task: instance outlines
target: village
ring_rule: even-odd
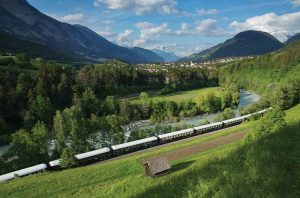
[[[157,63],[153,63],[137,64],[136,67],[137,69],[147,71],[153,73],[157,73],[161,71],[167,72],[171,68],[179,67],[186,68],[201,68],[210,70],[214,70],[218,65],[223,64],[239,61],[247,59],[252,59],[255,57],[251,56],[246,56],[248,57],[234,57],[217,59],[201,62],[192,62],[194,61],[186,62],[169,62]]]

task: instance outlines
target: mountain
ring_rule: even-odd
[[[135,47],[130,49],[138,55],[142,56],[146,58],[147,62],[164,62],[164,59],[160,56],[158,55],[154,52],[153,51],[138,47]]]
[[[211,55],[216,51],[217,51],[222,44],[222,43],[215,46],[208,49],[202,51],[198,53],[193,54],[187,57],[184,57],[178,60],[178,61],[183,62],[187,62],[192,61],[199,62],[207,60],[209,60]]]
[[[79,62],[83,61],[72,54],[71,54],[53,49],[41,44],[32,42],[27,40],[24,40],[12,35],[8,34],[5,32],[0,31],[0,51],[6,52],[21,53],[26,52],[29,56],[36,57],[42,57],[46,59],[62,61],[61,62],[67,61],[70,62],[70,61],[75,62]]]
[[[288,39],[288,40],[284,43],[289,44],[295,41],[300,40],[300,33],[298,33]]]
[[[184,58],[179,61],[202,61],[221,58],[232,57],[236,57],[256,55],[261,55],[270,52],[275,51],[283,47],[285,45],[271,35],[265,32],[249,30],[249,31],[242,32],[238,34],[232,38],[227,40],[223,43],[221,43],[211,48]]]
[[[174,52],[168,51],[161,49],[155,49],[151,51],[155,52],[155,53],[159,56],[163,58],[165,62],[170,62],[177,61],[180,57],[177,56]]]
[[[81,58],[98,61],[115,58],[124,61],[134,63],[152,62],[151,58],[142,56],[141,54],[136,54],[134,50],[119,46],[107,40],[88,28],[80,25],[72,25],[60,22],[40,12],[29,4],[26,0],[0,0],[0,31],[4,32],[19,39],[30,42],[42,45],[59,52],[70,55],[77,58]]]

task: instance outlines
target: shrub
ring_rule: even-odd
[[[217,121],[221,121],[233,118],[235,117],[235,115],[234,111],[230,108],[226,108],[223,112],[218,115],[218,117],[214,120]]]
[[[256,141],[260,140],[265,137],[275,132],[280,130],[286,126],[287,125],[285,119],[284,120],[285,115],[284,111],[278,106],[277,106],[275,107],[274,107],[261,118],[258,122],[258,123],[246,137],[246,142]]]
[[[63,168],[68,168],[76,164],[75,158],[74,157],[74,153],[72,149],[70,148],[65,148],[62,153],[61,157],[60,166]]]

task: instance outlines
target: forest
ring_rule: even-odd
[[[76,153],[80,153],[104,146],[108,146],[125,142],[122,126],[132,121],[144,119],[149,119],[153,122],[159,122],[171,120],[177,120],[184,117],[200,114],[220,111],[238,104],[238,87],[233,85],[227,88],[220,97],[211,93],[201,99],[201,104],[197,104],[191,100],[185,100],[180,102],[164,101],[152,101],[147,94],[146,90],[160,90],[160,95],[178,91],[217,85],[217,80],[211,72],[205,69],[197,68],[171,68],[167,71],[151,72],[139,69],[132,65],[113,60],[100,64],[91,64],[78,68],[63,64],[46,61],[40,58],[32,59],[25,54],[17,54],[16,57],[0,58],[0,124],[0,143],[5,144],[9,143],[13,146],[0,158],[1,168],[1,173],[10,171],[53,159],[61,158],[70,160],[67,166],[72,164],[72,156]],[[141,104],[134,104],[126,99],[119,100],[118,96],[140,92]],[[132,139],[142,138],[133,134]],[[166,133],[163,129],[160,133]]]
[[[261,56],[256,57],[250,60],[245,60],[225,65],[219,67],[217,73],[220,86],[224,86],[229,83],[235,83],[238,87],[243,88],[257,92],[264,96],[259,102],[250,106],[243,110],[243,114],[245,114],[256,111],[267,106],[274,106],[278,105],[283,109],[287,109],[299,103],[300,103],[300,41],[291,44],[278,51]]]

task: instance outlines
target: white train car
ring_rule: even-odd
[[[47,169],[47,165],[45,164],[40,164],[38,165],[26,168],[9,173],[5,174],[0,176],[0,182],[4,182],[15,178],[18,177],[20,177],[36,173],[42,171],[46,170]]]
[[[251,116],[251,114],[246,115],[242,116],[242,117],[244,120],[248,120]]]
[[[15,174],[16,175],[20,177],[23,176],[32,174],[38,172],[42,171],[47,169],[47,165],[45,164],[41,164],[34,166],[19,170],[14,172]]]
[[[103,148],[91,151],[88,152],[75,155],[76,160],[80,163],[85,162],[97,160],[101,159],[105,159],[111,155],[111,149],[108,147],[104,147],[106,148]]]
[[[197,134],[201,134],[215,130],[220,129],[223,127],[223,123],[221,122],[215,122],[217,123],[213,123],[209,124],[196,127],[194,127],[194,131],[195,130]]]
[[[49,164],[50,169],[55,169],[60,167],[60,159],[58,159],[56,160],[50,161]]]
[[[15,176],[14,172],[10,172],[12,173],[8,173],[6,174],[0,175],[0,183],[3,182],[10,180],[15,178]]]
[[[238,117],[234,118],[222,121],[225,127],[232,126],[238,124],[239,124],[244,121],[244,118],[242,117]]]
[[[158,139],[159,138],[161,142],[166,142],[187,137],[194,135],[194,128],[188,128],[190,129],[186,129],[182,130],[169,133],[160,135],[158,135]]]
[[[158,144],[158,138],[156,137],[148,137],[150,138],[146,138],[138,140],[125,143],[117,145],[112,146],[113,154],[115,155],[119,155],[123,153],[127,153],[133,151],[134,151],[145,148],[153,146]]]
[[[264,114],[268,111],[272,109],[272,107],[266,109],[250,114],[253,116],[260,116]]]

